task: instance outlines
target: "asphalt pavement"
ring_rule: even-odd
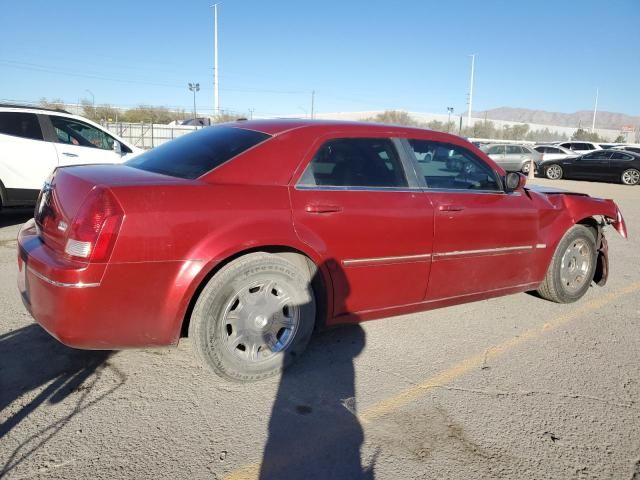
[[[199,368],[187,338],[174,348],[102,352],[76,351],[60,344],[37,326],[23,308],[16,287],[16,235],[20,225],[30,217],[30,210],[0,213],[0,478],[111,479],[115,478],[264,479],[494,479],[561,479],[606,478],[640,480],[640,188],[612,184],[535,179],[535,183],[552,185],[617,200],[627,220],[629,241],[608,228],[611,270],[608,286],[591,288],[583,300],[571,305],[556,305],[529,294],[520,294],[422,313],[374,321],[317,335],[303,358],[280,378],[247,385],[228,383]]]

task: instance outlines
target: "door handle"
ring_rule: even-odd
[[[440,205],[438,208],[439,211],[449,212],[453,212],[460,211],[464,210],[464,206],[460,205],[457,205],[447,204],[445,205]]]
[[[69,157],[78,157],[78,155],[73,153],[67,152],[62,152],[62,155]]]
[[[337,205],[329,204],[310,204],[305,207],[305,211],[309,213],[321,214],[328,213],[336,213],[342,211],[342,207]]]

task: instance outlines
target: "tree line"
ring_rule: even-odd
[[[95,105],[87,99],[82,99],[81,104],[82,116],[98,123],[109,122],[151,123],[162,124],[189,119],[193,117],[193,113],[182,109],[175,110],[160,106],[154,106],[142,105],[129,109],[123,111],[108,104]],[[43,97],[40,101],[40,106],[46,108],[69,110],[68,104],[59,99],[49,100]],[[224,112],[211,117],[214,123],[222,123],[237,120],[240,115],[234,114],[230,112]]]
[[[547,128],[543,129],[531,130],[528,124],[518,124],[501,127],[496,126],[494,122],[485,119],[470,126],[466,126],[460,129],[456,122],[445,122],[434,120],[427,122],[422,122],[403,111],[390,110],[365,119],[365,121],[381,123],[386,123],[432,129],[437,131],[448,132],[472,138],[481,138],[540,142],[563,141],[569,140],[568,135],[556,131],[552,131]],[[605,142],[609,140],[594,133],[580,128],[571,136],[571,140],[577,140],[599,142]],[[624,137],[620,135],[613,142],[620,143],[625,141]]]

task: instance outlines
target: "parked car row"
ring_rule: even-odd
[[[638,185],[640,181],[640,152],[636,151],[616,149],[599,149],[580,156],[570,156],[545,160],[539,164],[537,171],[538,175],[554,180],[565,178],[572,179],[615,181],[628,185]]]

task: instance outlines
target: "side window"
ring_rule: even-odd
[[[522,153],[522,149],[518,146],[512,145],[507,145],[506,149],[506,153],[509,154],[520,154]]]
[[[546,153],[561,154],[563,153],[560,149],[551,147],[547,147],[546,152]]]
[[[0,134],[10,135],[30,139],[39,140],[43,140],[42,131],[36,115],[32,113],[14,112],[0,112]]]
[[[58,143],[61,143],[107,150],[112,150],[114,139],[103,131],[82,122],[67,118],[55,116],[51,116],[50,118],[54,128]]]
[[[611,157],[611,159],[616,160],[634,160],[632,159],[635,158],[630,155],[620,152],[614,152]]]
[[[346,138],[330,140],[323,144],[316,153],[305,171],[298,184],[304,186],[374,187],[407,187],[408,183],[399,157],[393,143],[390,139],[367,138]]]
[[[504,145],[494,145],[488,149],[486,153],[489,155],[499,155],[504,153]]]
[[[434,161],[426,162],[418,161],[420,169],[419,173],[424,177],[427,188],[440,189],[453,189],[458,190],[463,189],[501,191],[500,186],[495,172],[477,156],[463,147],[431,141],[419,140],[409,140],[410,145],[417,158],[421,155],[431,156]]]

